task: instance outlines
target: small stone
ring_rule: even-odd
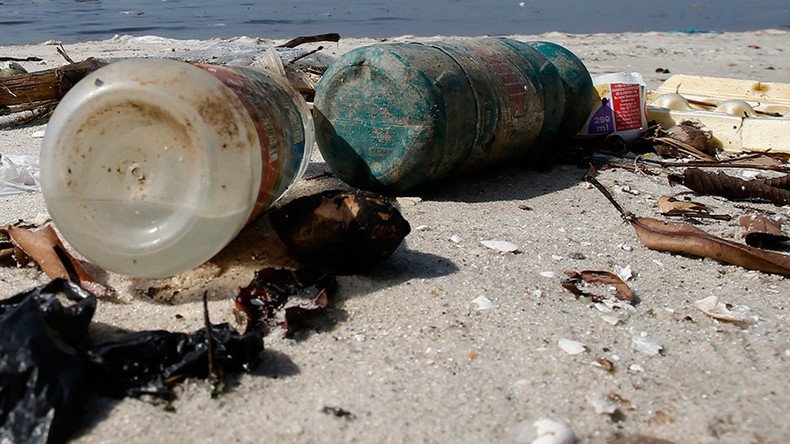
[[[586,259],[586,256],[582,253],[578,252],[574,252],[569,254],[569,258],[576,260],[582,260]]]
[[[459,243],[463,240],[462,239],[461,237],[457,235],[453,235],[449,240],[454,243]]]
[[[629,370],[633,372],[644,372],[644,368],[641,365],[637,364],[632,364],[629,366]]]
[[[580,342],[568,339],[563,338],[558,341],[558,345],[562,350],[571,355],[575,355],[580,354],[586,351],[585,345]]]
[[[32,138],[43,138],[45,135],[45,130],[40,130],[36,131],[32,134],[31,135]]]
[[[540,272],[539,275],[546,278],[553,278],[557,275],[554,272],[550,271],[542,271],[544,272]]]
[[[430,230],[430,227],[426,225],[420,225],[415,228],[415,231],[426,231]]]

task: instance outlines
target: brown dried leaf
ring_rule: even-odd
[[[782,249],[782,243],[790,239],[782,230],[780,225],[759,213],[753,212],[749,212],[742,216],[739,222],[741,226],[745,228],[746,232],[743,235],[745,241],[748,245],[760,248],[773,249]]]
[[[714,157],[710,156],[694,146],[682,141],[669,137],[658,137],[652,140],[656,142],[667,145],[685,154],[704,161],[717,161]]]
[[[639,217],[633,217],[628,220],[634,228],[641,243],[650,249],[711,258],[722,262],[741,266],[745,268],[790,276],[790,256],[762,250],[711,235],[689,224],[680,222],[666,222],[651,218]]]
[[[594,286],[601,287],[613,287],[615,297],[620,300],[626,301],[632,304],[634,303],[635,295],[628,285],[615,274],[607,271],[601,271],[587,270],[579,272],[572,270],[564,272],[568,277],[561,281],[561,285],[566,289],[578,297],[590,297],[592,301],[599,302],[607,298],[599,294],[594,293],[588,289],[583,288],[583,283]]]
[[[8,233],[15,247],[15,255],[19,264],[23,266],[27,264],[29,258],[36,262],[44,273],[51,279],[62,278],[70,280],[99,296],[107,295],[110,290],[90,276],[76,259],[68,253],[52,226],[48,225],[41,229],[34,232],[23,228],[13,227],[8,228]]]
[[[697,168],[687,168],[682,175],[669,175],[669,185],[681,184],[696,192],[720,196],[731,199],[763,199],[780,206],[790,204],[790,191],[774,184],[783,184],[783,178],[767,180],[765,179],[748,181],[720,172],[707,172]]]
[[[709,214],[709,209],[703,204],[690,201],[680,201],[672,197],[666,196],[660,196],[658,203],[660,213],[664,215],[692,215]]]

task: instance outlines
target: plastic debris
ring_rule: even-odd
[[[484,240],[480,243],[490,249],[503,253],[510,253],[518,251],[519,247],[511,242],[500,240]]]
[[[147,393],[168,397],[172,383],[186,376],[205,377],[208,373],[208,351],[213,348],[213,362],[227,372],[253,368],[257,363],[264,344],[257,334],[240,335],[227,324],[211,325],[211,349],[206,338],[206,329],[202,328],[191,335],[161,331],[145,331],[124,335],[115,340],[88,347],[89,326],[96,308],[96,295],[64,279],[55,279],[49,283],[0,301],[0,357],[0,401],[0,440],[12,442],[63,442],[83,423],[83,397],[88,389],[102,395],[119,396]],[[62,304],[59,295],[71,302],[67,307]]]
[[[82,346],[96,306],[96,297],[73,283],[60,279],[0,301],[0,357],[0,389],[2,404],[0,410],[0,436],[3,442],[64,442],[81,423],[83,394],[87,385],[84,362],[78,351]],[[57,298],[60,294],[73,303],[65,308]]]
[[[568,339],[563,338],[558,340],[558,345],[562,350],[571,355],[575,355],[580,354],[586,351],[586,346],[580,342]]]
[[[38,162],[36,156],[24,155],[4,155],[0,154],[0,196],[4,196],[29,192],[38,191],[39,187],[37,178],[39,173]]]

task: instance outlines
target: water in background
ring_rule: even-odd
[[[332,2],[311,0],[270,0],[266,2],[206,0],[0,0],[0,45],[39,42],[52,39],[68,42],[106,39],[116,34],[155,35],[184,39],[241,36],[287,38],[303,35],[336,32],[345,37],[382,37],[402,35],[491,35],[532,34],[554,31],[580,33],[642,31],[678,31],[697,32],[740,31],[770,28],[790,30],[790,0],[611,0],[598,2],[586,0],[338,0]]]

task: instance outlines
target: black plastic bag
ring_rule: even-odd
[[[96,308],[96,297],[80,287],[63,279],[57,279],[45,285],[0,301],[0,442],[31,442],[38,443],[63,441],[81,424],[83,396],[85,392],[84,359],[81,354],[90,322]],[[64,308],[57,295],[64,296],[75,303]]]
[[[168,383],[186,376],[204,378],[208,376],[208,349],[205,329],[200,329],[189,335],[159,330],[138,332],[125,335],[121,339],[94,345],[88,352],[91,379],[99,383],[103,394],[111,396],[138,396],[142,394],[151,394],[163,397],[170,397],[170,388]],[[227,323],[211,325],[214,367],[234,372],[246,370],[257,364],[263,345],[261,338],[256,334],[250,333],[241,335]]]

